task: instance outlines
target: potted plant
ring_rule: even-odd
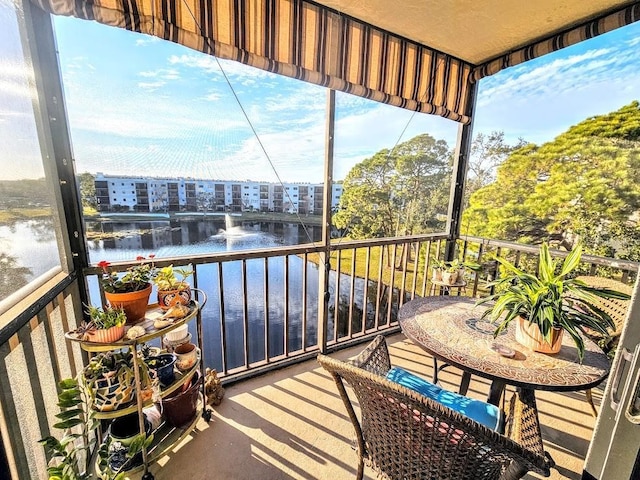
[[[133,400],[135,392],[134,383],[133,358],[131,351],[123,351],[100,353],[92,358],[83,371],[81,377],[82,385],[90,400],[89,404],[95,410],[103,412],[115,410]]]
[[[432,281],[443,281],[442,276],[442,274],[446,267],[446,262],[443,261],[435,258],[433,259],[432,260]]]
[[[123,308],[117,308],[107,307],[103,309],[89,305],[87,312],[90,318],[89,324],[85,326],[83,339],[91,342],[102,343],[111,343],[115,342],[124,336],[125,330],[125,324],[127,319]]]
[[[156,274],[153,280],[158,290],[158,304],[164,311],[177,304],[188,305],[191,300],[191,286],[186,282],[186,278],[193,274],[193,270],[174,268],[172,264],[159,270]]]
[[[457,264],[455,265],[448,264],[442,273],[442,282],[443,282],[449,285],[453,285],[457,283],[460,268]]]
[[[73,478],[80,480],[88,480],[93,478],[89,472],[89,463],[92,458],[89,443],[74,441],[79,438],[90,438],[92,432],[98,427],[99,423],[94,417],[94,412],[90,409],[86,392],[79,388],[78,380],[70,378],[59,382],[58,405],[62,410],[55,416],[60,420],[53,427],[64,431],[64,436],[60,440],[51,435],[44,438],[39,441],[52,460],[46,470],[50,480]],[[124,463],[118,468],[114,469],[110,456],[111,444],[111,436],[98,449],[98,457],[96,477],[103,480],[123,480],[126,474],[122,471]],[[133,458],[144,448],[148,448],[153,440],[153,434],[141,434],[137,433],[125,447],[124,457],[128,460]]]
[[[158,378],[163,387],[169,386],[175,379],[175,373],[174,368],[176,361],[176,356],[172,353],[160,353],[157,355],[149,356],[144,359],[144,362],[147,366],[152,377]]]
[[[583,282],[570,276],[578,267],[583,249],[579,244],[567,256],[561,264],[552,260],[547,243],[543,243],[540,249],[537,275],[530,274],[518,268],[503,258],[496,259],[504,268],[508,274],[488,284],[496,287],[496,293],[478,301],[477,304],[492,303],[482,316],[498,323],[494,336],[503,331],[511,321],[516,320],[516,340],[533,350],[548,353],[557,353],[562,345],[562,332],[566,331],[574,340],[580,361],[584,354],[584,342],[581,334],[583,326],[605,334],[614,327],[611,317],[595,305],[598,298],[628,299],[629,295],[606,288],[590,287]]]
[[[105,293],[105,297],[112,307],[119,307],[123,309],[127,318],[127,322],[133,324],[137,323],[144,318],[152,288],[150,282],[154,275],[155,271],[153,265],[145,262],[145,257],[139,255],[136,259],[139,263],[129,268],[125,274],[121,276],[116,272],[109,271],[110,263],[106,261],[102,261],[98,263],[98,267],[102,268],[103,272],[101,280]],[[153,255],[149,256],[152,260]]]

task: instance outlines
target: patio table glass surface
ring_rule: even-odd
[[[486,306],[475,306],[476,299],[453,296],[431,296],[412,300],[401,307],[398,316],[399,323],[404,334],[432,355],[469,373],[490,379],[493,383],[489,401],[493,403],[506,384],[524,388],[557,391],[577,391],[597,386],[608,374],[610,366],[608,358],[595,343],[585,338],[585,352],[583,362],[579,362],[577,350],[571,337],[565,333],[561,352],[552,355],[535,352],[516,342],[514,335],[515,326],[511,325],[494,340],[493,333],[496,326],[487,320],[480,320]],[[515,351],[513,358],[502,356],[491,348],[494,343]]]

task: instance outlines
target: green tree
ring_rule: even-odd
[[[80,188],[81,198],[83,208],[92,208],[96,210],[97,206],[95,184],[95,176],[88,172],[86,172],[79,175],[78,177]]]
[[[354,166],[345,179],[339,210],[334,217],[335,226],[345,231],[353,238],[374,238],[416,233],[432,230],[441,227],[436,219],[437,215],[446,213],[449,188],[448,180],[451,170],[451,153],[445,141],[435,139],[427,134],[422,134],[397,146],[391,151],[384,149]]]
[[[637,255],[640,243],[640,232],[634,219],[640,207],[640,109],[637,101],[617,111],[585,120],[542,146],[528,145],[513,152],[498,169],[496,181],[472,194],[469,208],[465,211],[463,223],[471,234],[531,243],[549,240],[570,249],[580,237],[590,252],[601,254],[622,256]]]
[[[499,165],[514,151],[525,146],[528,143],[520,137],[514,146],[509,144],[504,140],[504,131],[492,131],[490,134],[478,133],[472,143],[465,189],[465,204],[468,205],[469,197],[477,190],[491,183],[495,180],[496,170]]]

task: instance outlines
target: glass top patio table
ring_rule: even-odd
[[[430,354],[468,373],[492,380],[488,401],[497,405],[506,384],[533,390],[566,391],[584,390],[598,385],[608,375],[610,363],[607,357],[595,343],[585,338],[585,350],[583,362],[579,363],[577,350],[570,336],[565,333],[561,352],[552,355],[535,352],[516,342],[514,335],[515,328],[513,324],[494,339],[493,334],[496,326],[480,318],[486,309],[485,305],[475,306],[476,299],[457,296],[430,296],[412,300],[401,307],[398,316],[400,327],[406,336]],[[516,352],[512,358],[502,356],[491,348],[494,343]],[[468,386],[468,374],[466,380]]]

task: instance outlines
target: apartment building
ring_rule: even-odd
[[[96,200],[99,211],[108,212],[233,212],[254,211],[311,214],[318,214],[322,212],[324,184],[296,183],[277,184],[265,182],[197,179],[189,178],[170,178],[115,176],[97,173],[95,178]],[[342,184],[334,183],[332,187],[331,204],[334,209],[338,207],[342,192]]]

